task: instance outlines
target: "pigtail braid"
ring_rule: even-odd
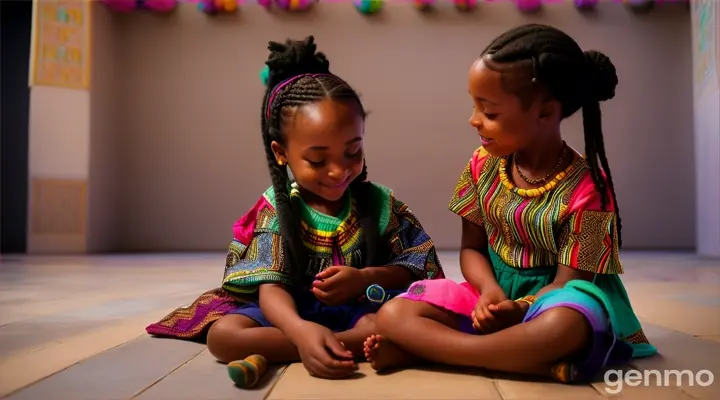
[[[364,164],[362,172],[350,185],[351,192],[356,200],[356,211],[364,233],[364,245],[366,253],[365,265],[372,266],[384,265],[386,254],[382,251],[382,247],[378,246],[381,236],[377,223],[379,216],[372,197],[372,189],[371,184],[367,180],[367,166]]]

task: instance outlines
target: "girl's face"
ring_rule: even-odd
[[[497,157],[507,155],[524,150],[543,137],[542,133],[549,127],[551,114],[556,111],[554,106],[546,102],[535,101],[528,109],[524,108],[516,95],[506,92],[502,85],[502,73],[488,69],[482,59],[478,59],[471,67],[469,73],[469,90],[473,103],[473,112],[469,122],[477,131],[485,150],[490,154]]]
[[[344,102],[326,99],[320,102],[300,107],[294,117],[284,128],[286,140],[285,147],[273,141],[272,148],[278,161],[287,163],[297,183],[302,190],[329,202],[334,202],[341,199],[351,182],[363,171],[363,151],[364,119],[357,105],[350,102]]]

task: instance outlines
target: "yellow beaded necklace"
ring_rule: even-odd
[[[500,182],[509,190],[525,198],[533,198],[538,197],[554,189],[562,179],[564,179],[576,166],[576,161],[571,162],[569,166],[564,170],[558,173],[551,181],[540,187],[532,189],[523,189],[516,186],[509,180],[507,172],[507,165],[508,161],[506,157],[500,158],[499,173]]]

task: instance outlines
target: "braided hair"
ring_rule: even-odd
[[[299,204],[290,197],[289,192],[290,179],[287,168],[277,162],[270,144],[274,141],[284,146],[286,139],[283,129],[288,121],[291,121],[300,107],[327,99],[354,102],[365,119],[366,114],[358,95],[346,82],[329,71],[329,62],[323,52],[317,52],[313,36],[308,36],[304,41],[286,40],[284,44],[276,42],[269,42],[270,55],[265,63],[268,67],[267,88],[262,106],[261,125],[264,146],[269,170],[275,195],[276,209],[283,238],[284,261],[286,270],[291,271],[296,281],[302,281],[305,277],[309,260],[307,252],[302,240]],[[359,221],[364,231],[365,265],[381,264],[380,233],[376,222],[377,217],[370,201],[371,185],[367,180],[367,168],[363,159],[364,165],[361,174],[351,182],[349,186],[355,200],[355,206]]]
[[[560,102],[562,119],[567,118],[582,108],[585,148],[586,157],[594,185],[601,197],[601,206],[605,210],[610,200],[602,173],[606,174],[617,216],[619,245],[621,246],[621,224],[611,171],[606,156],[602,128],[600,102],[608,100],[614,97],[618,79],[615,68],[610,59],[599,51],[583,51],[573,39],[563,32],[551,26],[539,24],[526,24],[508,31],[494,40],[483,52],[481,56],[489,69],[502,72],[502,85],[505,90],[518,96],[523,106],[527,108],[535,98],[541,85],[554,99]]]

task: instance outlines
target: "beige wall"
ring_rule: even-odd
[[[113,14],[96,2],[93,8],[94,31],[92,40],[93,52],[93,71],[90,92],[90,118],[89,122],[90,132],[88,166],[88,233],[86,241],[89,252],[104,252],[116,250],[118,245],[118,210],[120,197],[117,172],[118,160],[117,144],[119,140],[116,117],[116,85],[121,83],[115,76],[118,67],[115,55],[115,32],[113,28]]]
[[[97,20],[106,36],[93,42],[109,44],[97,54],[89,110],[87,139],[68,152],[85,158],[89,180],[88,248],[99,250],[221,250],[230,239],[232,223],[247,210],[269,184],[259,128],[259,116],[263,91],[258,75],[267,54],[266,41],[314,34],[321,49],[328,54],[334,70],[356,86],[371,112],[367,129],[367,158],[371,178],[394,188],[418,215],[440,248],[457,248],[459,240],[459,220],[445,208],[459,174],[479,140],[466,122],[471,112],[465,77],[469,65],[491,38],[511,26],[531,20],[557,25],[577,38],[583,47],[600,49],[614,60],[622,80],[615,99],[604,106],[607,153],[614,173],[627,248],[693,248],[695,244],[695,185],[694,172],[690,14],[681,7],[664,7],[642,17],[634,16],[619,4],[602,4],[597,17],[583,16],[569,4],[550,4],[543,16],[524,17],[510,4],[484,4],[472,15],[457,14],[447,2],[435,16],[423,16],[408,4],[390,4],[380,18],[363,18],[348,4],[320,4],[312,14],[291,16],[267,12],[256,6],[245,6],[237,18],[208,18],[186,3],[170,17],[136,13]],[[570,145],[583,149],[580,114],[566,123],[564,130]],[[52,151],[46,145],[43,157]]]
[[[462,16],[446,6],[437,17],[424,17],[408,5],[391,6],[381,19],[365,19],[347,4],[322,4],[309,16],[270,15],[258,7],[245,6],[239,19],[209,19],[188,6],[169,18],[138,14],[115,16],[115,25],[118,93],[117,152],[119,171],[119,246],[123,249],[142,250],[221,249],[230,238],[232,224],[255,200],[268,183],[258,123],[262,91],[258,75],[266,54],[266,41],[314,34],[336,71],[357,87],[372,114],[368,122],[367,148],[370,177],[394,188],[419,216],[440,247],[453,248],[459,244],[459,220],[445,209],[454,185],[477,140],[467,123],[470,111],[465,74],[472,60],[494,35],[526,20],[538,20],[556,25],[576,36],[584,47],[601,49],[614,59],[622,80],[616,99],[605,106],[606,143],[616,182],[628,247],[693,247],[695,243],[691,73],[690,14],[677,8],[667,8],[636,18],[618,4],[605,4],[596,19],[581,16],[570,4],[551,4],[544,16],[525,19],[509,4],[485,5],[474,15]],[[565,130],[569,143],[582,148],[581,118],[567,122]]]

